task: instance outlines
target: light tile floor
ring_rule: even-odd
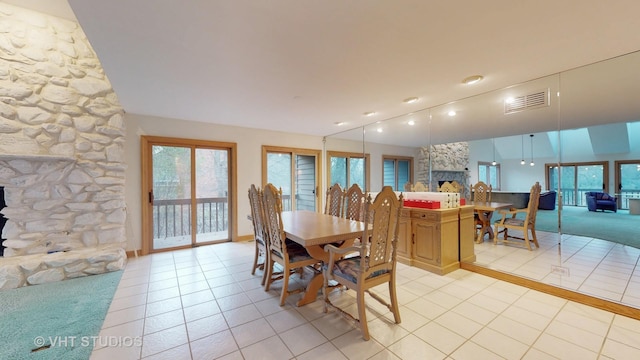
[[[540,282],[575,291],[640,309],[640,249],[594,238],[545,232],[537,232],[540,248],[533,251],[524,250],[517,246],[503,246],[499,238],[497,246],[485,236],[484,243],[475,245],[476,263],[484,267],[532,279]],[[514,232],[513,235],[521,235],[521,233]]]
[[[399,263],[398,292],[402,321],[398,326],[394,324],[390,312],[371,298],[366,299],[371,341],[363,342],[360,332],[348,320],[334,312],[323,314],[321,300],[299,308],[293,305],[300,295],[291,295],[283,308],[278,305],[279,287],[275,286],[267,293],[260,287],[260,274],[251,275],[249,271],[254,249],[252,242],[228,243],[152,255],[129,260],[100,333],[101,339],[136,339],[136,344],[126,341],[93,349],[93,359],[368,359],[640,359],[640,321],[583,305],[464,270],[457,270],[443,277]],[[500,252],[513,251],[512,255],[530,259],[529,251],[487,243],[478,245],[479,259],[485,259],[492,255],[499,264],[511,264]],[[610,270],[614,257],[607,260],[608,256],[622,256],[622,250],[601,243],[607,254],[599,255],[592,250],[575,258],[571,274],[583,274],[578,270],[582,260],[600,256],[603,274]],[[355,300],[351,291],[335,291],[332,295],[334,302],[355,311]],[[583,281],[581,285],[602,288],[600,283]],[[383,296],[387,295],[383,285],[373,290]],[[519,267],[514,263],[510,265],[514,270],[530,268],[524,265]],[[562,248],[580,247],[577,241]],[[303,285],[295,279],[293,286]],[[611,284],[616,293],[618,284]]]

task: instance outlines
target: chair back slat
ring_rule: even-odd
[[[531,187],[529,201],[527,208],[527,212],[525,221],[532,227],[535,228],[535,223],[539,202],[540,195],[541,191],[541,186],[538,181]]]
[[[327,191],[326,196],[325,210],[325,214],[341,217],[342,215],[344,200],[345,195],[343,190],[340,185],[337,183],[330,187]]]
[[[404,188],[404,192],[412,192],[412,190],[413,186],[411,182],[407,182],[406,184],[405,182]]]
[[[414,192],[423,192],[427,191],[427,188],[422,182],[418,181],[413,185],[412,190]]]
[[[345,200],[346,202],[344,210],[344,217],[350,220],[364,221],[364,215],[365,195],[361,189],[358,184],[354,184],[346,191]]]
[[[263,207],[262,194],[261,190],[252,184],[249,189],[248,194],[251,210],[251,214],[254,231],[254,237],[256,241],[260,241],[264,244],[266,244],[266,233],[264,221],[264,211]]]
[[[460,192],[460,188],[458,186],[451,182],[445,181],[438,189],[439,192],[455,193],[459,193]],[[456,184],[458,184],[457,181]]]
[[[263,192],[264,211],[266,228],[266,233],[268,234],[269,246],[270,251],[280,257],[285,257],[287,253],[286,252],[285,242],[286,236],[285,234],[281,216],[282,208],[282,192],[276,188],[273,184],[269,183],[264,187]]]
[[[397,239],[399,229],[398,225],[402,203],[402,195],[397,196],[390,186],[385,186],[372,203],[369,196],[365,205],[365,212],[371,215],[365,218],[365,223],[368,227],[370,220],[372,225],[370,236],[366,236],[366,229],[362,239],[368,239],[368,243],[363,241],[362,247],[369,246],[369,256],[363,268],[363,272],[366,273],[379,266],[386,267],[392,267],[395,262]]]
[[[471,187],[472,189],[473,201],[482,202],[491,202],[492,186],[485,183],[480,181]]]

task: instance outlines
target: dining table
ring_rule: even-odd
[[[513,205],[512,203],[494,202],[470,201],[469,205],[474,205],[474,210],[482,224],[480,231],[476,240],[476,243],[482,243],[484,239],[485,234],[489,234],[489,238],[492,239],[494,238],[494,233],[493,229],[491,225],[491,219],[495,211],[502,209],[510,209]]]
[[[297,210],[293,211],[283,211],[281,215],[285,234],[287,238],[305,247],[305,248],[312,257],[325,263],[329,262],[329,253],[324,251],[324,246],[330,244],[342,248],[348,247],[353,245],[356,239],[362,237],[365,225],[363,222],[343,218],[322,213],[304,210]],[[298,301],[296,305],[301,306],[315,301],[323,285],[323,274],[320,272],[314,274],[313,278],[309,281],[303,295]]]

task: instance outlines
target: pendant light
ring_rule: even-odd
[[[522,155],[521,159],[522,159],[520,163],[521,165],[525,165],[524,154],[524,135],[521,135],[521,145]]]
[[[494,167],[497,163],[495,159],[496,159],[495,156],[495,140],[493,137],[492,141],[493,151],[493,159],[492,164]]]
[[[534,134],[530,134],[531,144],[531,159],[530,166],[534,166],[535,164],[533,160],[533,140]]]

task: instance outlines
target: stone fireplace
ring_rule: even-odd
[[[4,188],[5,207],[0,212],[6,220],[2,232],[3,256],[0,260],[0,289],[7,289],[122,269],[126,260],[125,245],[126,207],[124,197],[124,134],[123,111],[95,54],[77,23],[5,4],[0,2],[0,34],[3,39],[0,44],[0,187]]]
[[[468,143],[464,142],[453,143],[434,145],[430,147],[424,147],[420,149],[420,153],[417,161],[418,165],[417,172],[417,180],[429,185],[430,191],[437,191],[440,182],[445,181],[456,181],[464,186],[464,190],[460,196],[469,197],[469,173],[468,169],[469,163],[469,150]]]

